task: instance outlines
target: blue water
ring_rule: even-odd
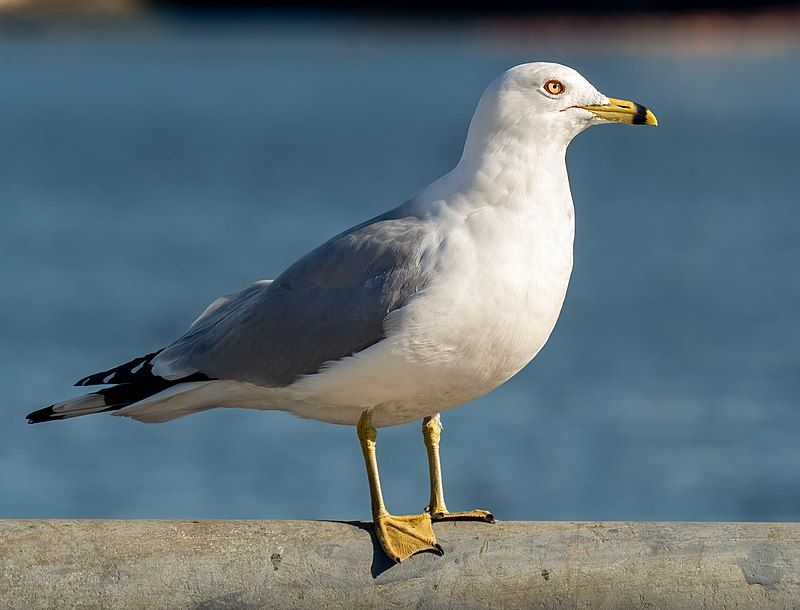
[[[344,22],[162,23],[9,27],[0,39],[0,384],[0,517],[368,518],[370,503],[354,429],[296,419],[288,414],[219,410],[154,427],[104,415],[36,426],[24,424],[25,412],[77,394],[73,380],[166,344],[218,295],[277,274],[300,255],[333,234],[401,202],[455,165],[472,111],[485,84],[505,67],[525,60],[550,59],[574,65],[606,93],[647,103],[659,116],[659,129],[595,128],[572,144],[568,159],[577,214],[576,267],[564,311],[550,342],[533,364],[495,393],[444,415],[443,461],[450,508],[485,507],[506,519],[800,519],[800,162],[798,116],[800,52],[694,58],[683,54],[615,54],[612,40],[601,54],[485,37],[473,26],[391,28]],[[379,451],[387,501],[395,512],[419,511],[427,501],[426,465],[418,425],[380,431]]]

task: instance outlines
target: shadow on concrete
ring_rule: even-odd
[[[369,533],[373,548],[373,557],[371,567],[371,574],[374,579],[398,564],[387,555],[383,550],[377,537],[374,526],[371,522],[349,521],[336,521],[336,522],[352,526]]]
[[[386,555],[382,548],[375,532],[374,525],[370,522],[354,521],[330,520],[330,522],[340,523],[351,526],[369,533],[373,547],[373,557],[370,571],[373,579],[377,578],[399,564],[394,561]],[[430,551],[423,551],[423,553],[431,553],[437,556],[441,554],[432,550]]]

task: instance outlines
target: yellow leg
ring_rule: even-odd
[[[425,511],[431,516],[433,521],[462,520],[475,520],[494,523],[494,518],[491,512],[485,510],[477,509],[453,513],[448,511],[444,499],[439,450],[442,428],[439,415],[423,418],[422,431],[427,452],[429,465],[431,494],[429,504]]]
[[[390,558],[397,562],[401,562],[417,552],[432,551],[442,554],[442,550],[437,543],[431,525],[431,517],[427,512],[417,515],[395,516],[389,514],[384,505],[380,484],[376,455],[376,443],[377,431],[372,425],[372,412],[368,410],[362,413],[357,427],[357,431],[364,457],[370,489],[372,513],[376,534],[383,549]]]

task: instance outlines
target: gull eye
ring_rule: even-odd
[[[546,92],[552,95],[559,95],[564,92],[565,89],[564,84],[557,80],[549,80],[544,84],[544,88]]]

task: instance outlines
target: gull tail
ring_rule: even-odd
[[[57,403],[30,413],[26,416],[29,423],[38,423],[71,418],[96,413],[117,410],[149,397],[163,389],[149,384],[143,386],[128,383],[102,389],[92,393]]]
[[[120,415],[132,418],[145,423],[161,423],[196,412],[219,406],[224,403],[226,392],[220,392],[223,388],[228,391],[227,384],[211,380],[209,381],[194,381],[171,384],[140,386],[133,384],[122,384],[51,405],[26,415],[28,423],[40,423],[65,419],[103,412],[116,411],[115,415]],[[208,392],[209,386],[217,386],[214,391]]]
[[[75,386],[87,386],[107,384],[116,384],[85,395],[51,405],[33,412],[27,415],[28,423],[38,423],[66,419],[96,413],[119,410],[144,401],[150,406],[153,398],[163,398],[163,394],[169,390],[169,395],[173,396],[212,379],[201,373],[197,372],[178,379],[166,379],[153,373],[153,360],[161,350],[134,359],[122,365],[83,378],[77,382]],[[159,414],[162,419],[158,421],[166,421],[191,411],[194,406],[190,403],[182,405],[183,410],[173,408],[169,417]],[[134,413],[128,415],[142,421],[157,421],[156,417],[151,408],[148,412],[149,420],[141,419]]]

